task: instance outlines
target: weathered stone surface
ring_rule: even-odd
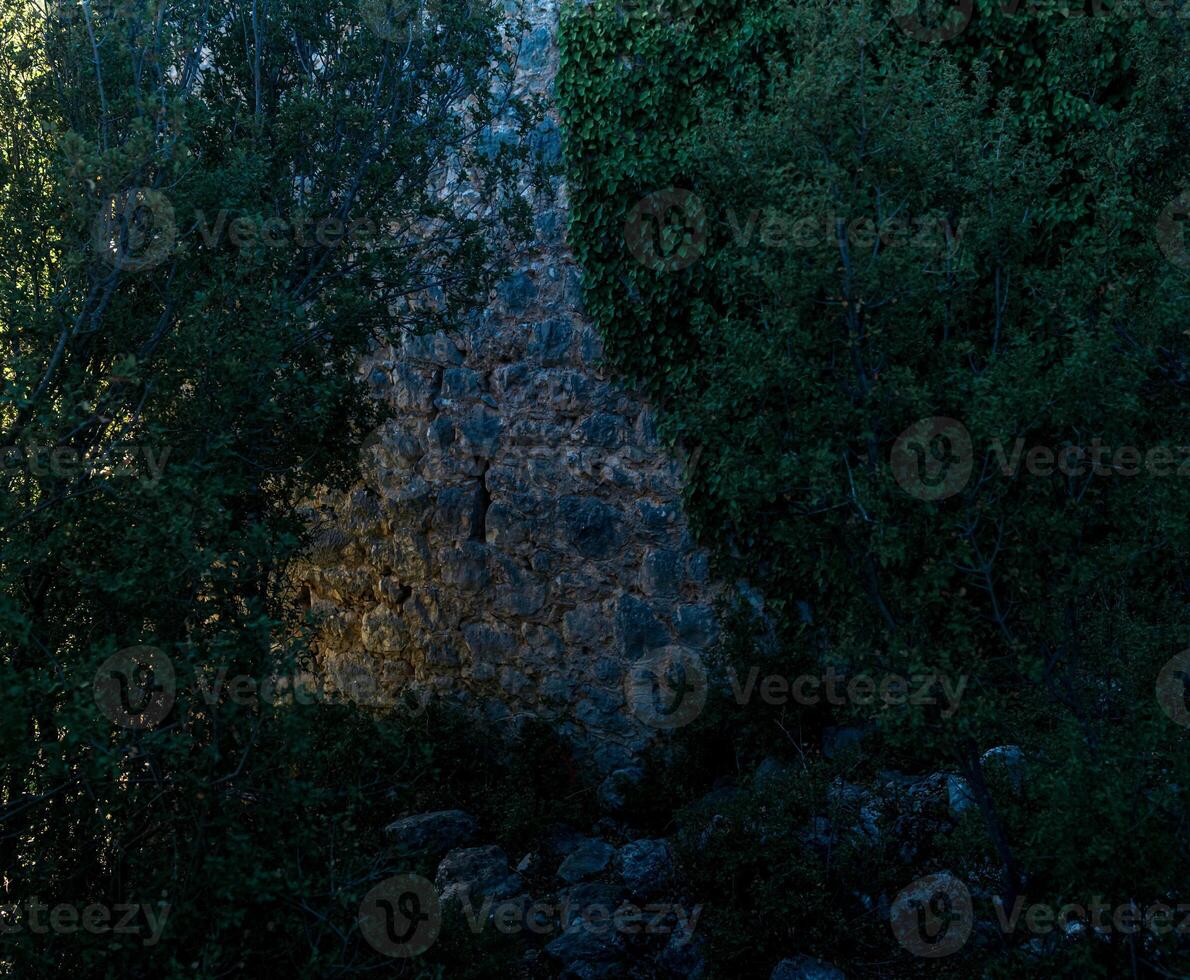
[[[566,496],[559,501],[558,513],[564,534],[563,544],[568,545],[584,557],[597,559],[608,557],[622,542],[622,522],[617,511],[594,497]]]
[[[648,604],[635,596],[627,593],[621,595],[617,609],[617,638],[626,659],[634,661],[642,656],[648,650],[665,646],[670,643],[670,635]]]
[[[342,499],[320,502],[318,543],[306,577],[312,609],[323,618],[317,650],[330,678],[375,672],[381,685],[410,683],[473,704],[493,719],[548,719],[586,761],[606,773],[629,766],[658,731],[635,717],[622,693],[628,667],[648,651],[676,643],[701,651],[713,643],[715,586],[709,579],[705,554],[693,548],[681,506],[682,468],[657,442],[654,412],[637,394],[617,384],[604,370],[599,335],[583,312],[580,271],[565,243],[566,188],[558,181],[553,194],[533,197],[540,238],[493,293],[483,314],[459,332],[410,337],[377,349],[362,369],[392,412],[365,452],[363,486]],[[530,0],[520,83],[527,92],[550,99],[557,68],[556,27],[560,0]],[[531,139],[555,160],[562,147],[556,112],[552,110]],[[493,136],[492,148],[515,135],[511,128]]]
[[[714,611],[711,607],[702,605],[685,605],[677,609],[675,623],[679,639],[688,646],[699,648],[710,646],[715,640],[718,634],[718,628]]]

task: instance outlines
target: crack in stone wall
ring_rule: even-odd
[[[366,483],[344,500],[324,502],[321,531],[307,581],[312,608],[325,619],[317,650],[329,675],[342,688],[361,670],[388,691],[410,686],[472,702],[494,719],[538,718],[550,723],[602,772],[628,765],[657,732],[629,703],[625,682],[631,665],[660,649],[704,650],[715,640],[715,585],[709,580],[707,555],[692,541],[681,507],[682,471],[655,436],[653,411],[641,398],[613,382],[601,365],[601,341],[582,311],[581,274],[564,242],[565,188],[555,199],[535,211],[537,243],[519,269],[500,286],[479,322],[457,334],[407,338],[399,348],[379,351],[369,366],[372,383],[396,416],[378,434]],[[523,84],[534,93],[551,95],[557,68],[557,0],[536,0],[520,57]],[[545,156],[557,160],[562,146],[555,110],[536,133]]]

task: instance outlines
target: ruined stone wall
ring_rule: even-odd
[[[399,349],[380,350],[370,368],[373,382],[396,416],[381,432],[366,485],[327,511],[309,584],[311,603],[327,620],[319,648],[328,672],[341,686],[361,670],[391,690],[408,684],[472,701],[494,718],[536,717],[550,722],[603,772],[626,765],[662,726],[629,705],[628,668],[657,650],[704,650],[716,635],[707,556],[693,546],[681,509],[681,469],[658,442],[649,405],[614,382],[600,365],[600,339],[582,312],[581,274],[565,244],[565,188],[536,212],[536,247],[494,296],[481,322],[457,334],[407,339]],[[557,0],[535,0],[521,54],[523,83],[536,93],[551,94],[557,65]],[[555,111],[537,133],[546,154],[557,159],[562,147]]]

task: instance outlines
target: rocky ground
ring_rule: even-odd
[[[624,794],[638,776],[628,770],[606,780],[599,793],[603,817],[586,829],[558,825],[545,830],[534,850],[511,854],[484,832],[476,817],[457,809],[402,817],[385,829],[392,856],[404,856],[421,867],[437,867],[432,880],[424,879],[444,935],[459,930],[508,936],[517,944],[523,976],[603,980],[607,978],[700,978],[708,973],[700,920],[711,897],[689,894],[675,860],[676,840],[638,832],[622,811]],[[906,868],[906,884],[914,878],[913,866],[932,843],[952,832],[974,805],[969,787],[957,775],[942,773],[914,776],[888,771],[864,786],[837,780],[830,788],[831,815],[815,816],[798,835],[807,852],[825,855],[843,839],[887,853],[889,843]],[[704,823],[706,840],[740,816],[733,806],[743,789],[725,782],[689,809]],[[771,980],[842,980],[845,972],[802,951],[794,950],[771,967]],[[1000,746],[984,754],[985,767],[1011,783],[1021,778],[1023,759],[1016,746]],[[782,782],[797,775],[772,758],[763,762],[753,778],[753,791],[780,793]],[[855,895],[857,904],[888,921],[896,895],[880,893]],[[962,876],[974,892],[990,897],[996,889],[995,869],[988,868],[985,881],[965,868]],[[755,835],[758,848],[771,830],[761,822],[743,829]],[[993,923],[973,923],[977,943],[995,932]]]

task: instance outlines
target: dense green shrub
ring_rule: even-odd
[[[321,489],[351,486],[376,408],[356,365],[372,343],[455,320],[485,297],[509,238],[526,230],[525,207],[511,180],[526,162],[514,146],[491,153],[491,125],[533,125],[533,112],[505,96],[511,70],[500,52],[521,26],[490,5],[110,0],[43,4],[0,2],[0,442],[4,447],[0,520],[0,903],[5,908],[3,971],[18,976],[230,976],[280,971],[323,977],[385,968],[388,961],[361,941],[355,913],[370,883],[394,872],[377,828],[434,798],[444,778],[500,831],[524,833],[526,775],[478,752],[434,715],[371,717],[357,705],[274,704],[258,685],[309,670],[301,603],[287,577],[306,545],[301,505]],[[161,937],[74,928],[39,934],[24,916],[30,902],[69,907],[145,905],[168,912]],[[437,191],[448,168],[466,166],[479,193],[467,209]]]
[[[666,432],[691,452],[690,506],[725,575],[748,578],[767,598],[787,676],[834,670],[877,677],[939,671],[966,685],[959,712],[848,704],[828,713],[787,711],[780,728],[769,705],[749,708],[753,724],[723,726],[725,739],[767,728],[772,753],[817,753],[817,733],[827,721],[864,727],[870,764],[961,773],[972,786],[981,820],[965,842],[964,868],[991,862],[999,896],[1058,902],[1106,890],[1119,901],[1168,899],[1186,873],[1190,856],[1177,833],[1186,805],[1185,731],[1159,710],[1153,691],[1161,668],[1185,646],[1189,495],[1179,434],[1186,429],[1186,254],[1164,225],[1187,176],[1186,32],[1180,6],[1159,17],[1126,3],[1081,19],[1047,6],[1010,16],[981,3],[969,28],[945,44],[921,44],[880,5],[720,2],[631,7],[597,2],[567,19],[562,86],[574,211],[571,236],[589,277],[590,304],[621,370],[645,383],[667,408]],[[1005,742],[1023,747],[1032,795],[1021,801],[996,791],[979,755]],[[1090,954],[1103,970],[1131,969],[1149,950],[1119,934]],[[1099,470],[1054,456],[1099,445],[1138,448]],[[740,929],[781,910],[734,918]],[[1146,826],[1145,855],[1127,826]],[[743,669],[763,655],[744,646]],[[729,973],[747,944],[720,963]]]

